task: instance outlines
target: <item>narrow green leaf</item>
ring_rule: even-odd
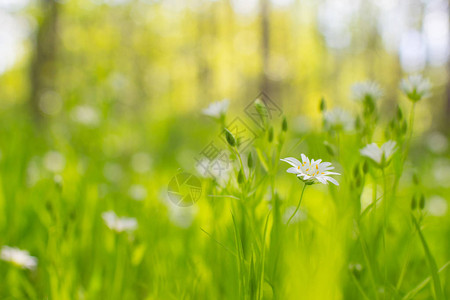
[[[418,232],[422,245],[424,249],[427,260],[430,268],[431,276],[433,280],[433,283],[435,295],[435,299],[440,300],[444,299],[444,298],[439,277],[438,272],[437,266],[422,232],[420,226],[417,221],[413,214],[411,214],[413,222]]]

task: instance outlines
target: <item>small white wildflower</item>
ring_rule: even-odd
[[[147,172],[151,169],[152,160],[150,155],[147,153],[143,152],[139,152],[134,154],[131,159],[131,165],[133,169],[135,172],[143,174]]]
[[[30,186],[34,186],[42,177],[42,171],[39,165],[38,160],[39,162],[39,157],[33,157],[30,161],[27,168],[27,185]]]
[[[103,174],[105,177],[107,179],[112,182],[117,182],[121,180],[123,176],[123,173],[121,165],[116,163],[106,163],[103,169]]]
[[[448,141],[447,137],[443,134],[437,131],[429,134],[426,138],[427,145],[430,150],[431,151],[436,154],[442,154],[446,152],[448,148]]]
[[[100,117],[98,112],[93,107],[86,105],[80,105],[76,107],[71,111],[71,116],[73,120],[79,123],[84,125],[93,127],[98,125],[100,121]]]
[[[352,86],[352,90],[353,98],[358,101],[363,101],[367,99],[370,99],[374,101],[380,98],[383,94],[381,89],[378,83],[371,81],[365,81],[356,83]]]
[[[324,114],[324,118],[325,126],[326,126],[331,129],[338,130],[343,130],[348,131],[353,129],[354,125],[354,119],[350,113],[340,108],[334,108],[333,110],[327,111]]]
[[[138,226],[137,220],[135,218],[125,217],[119,217],[112,211],[108,211],[103,213],[102,212],[102,217],[105,222],[105,223],[110,229],[119,233],[121,232],[128,231],[128,232],[136,230]]]
[[[369,158],[374,162],[380,167],[382,167],[386,166],[397,149],[396,148],[396,142],[394,141],[388,141],[385,143],[380,147],[379,148],[377,144],[373,143],[367,145],[362,149],[360,151],[361,155]]]
[[[437,184],[443,187],[450,187],[450,160],[443,158],[439,158],[433,163],[432,172],[433,173],[432,182]]]
[[[25,250],[20,250],[22,249],[7,246],[3,246],[1,250],[0,257],[3,260],[11,263],[21,268],[26,269],[34,270],[37,266],[38,261],[36,257],[30,256],[29,252]]]
[[[137,201],[141,201],[145,199],[147,196],[147,190],[141,185],[135,184],[130,187],[129,192],[130,197]]]
[[[228,109],[229,105],[229,101],[228,99],[224,99],[224,100],[211,103],[208,107],[202,110],[202,114],[218,119],[225,115]]]
[[[311,161],[303,154],[301,154],[302,162],[294,158],[290,157],[282,159],[281,160],[288,163],[293,166],[286,171],[290,173],[296,174],[299,179],[303,181],[307,184],[312,184],[318,181],[319,182],[327,185],[329,181],[336,185],[340,184],[333,178],[328,175],[341,175],[338,173],[328,171],[335,169],[330,162],[321,162],[321,159],[315,161],[313,158]]]
[[[443,198],[439,196],[436,195],[431,197],[430,198],[427,202],[426,207],[426,209],[431,215],[440,217],[441,216],[445,216],[447,212],[448,206],[447,201]]]
[[[63,106],[63,101],[59,93],[49,90],[45,92],[39,97],[39,101],[38,105],[41,111],[46,114],[51,116],[56,115],[60,112]]]
[[[400,88],[406,95],[411,101],[416,102],[424,98],[431,96],[431,92],[430,91],[431,87],[431,83],[427,78],[423,78],[422,75],[412,75],[406,78],[401,81]]]
[[[44,159],[44,165],[46,169],[52,172],[60,172],[64,169],[66,161],[64,156],[60,153],[56,151],[50,151],[45,154]]]
[[[206,158],[203,158],[197,161],[196,168],[197,171],[202,177],[207,178],[214,178],[219,186],[224,187],[227,185],[230,179],[230,174],[232,170],[231,165],[229,161],[225,159],[221,159],[217,158],[213,160],[210,160]]]
[[[295,118],[294,118],[292,122],[292,128],[294,132],[301,133],[305,133],[310,131],[312,127],[312,123],[310,118],[307,116],[299,116]]]

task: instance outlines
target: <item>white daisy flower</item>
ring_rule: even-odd
[[[340,108],[334,108],[333,110],[327,111],[324,114],[324,118],[325,126],[332,129],[339,130],[343,130],[348,131],[353,129],[354,125],[354,119],[350,113]]]
[[[371,81],[365,81],[356,83],[352,86],[352,90],[353,98],[358,101],[363,101],[368,98],[375,100],[379,99],[382,95],[383,94],[381,89],[378,83]]]
[[[400,85],[400,89],[405,93],[408,98],[414,102],[418,101],[431,95],[430,88],[431,90],[431,83],[427,78],[423,78],[422,75],[413,75],[402,80]]]
[[[448,207],[447,201],[443,198],[439,196],[432,196],[427,203],[425,208],[431,215],[440,217],[446,215]]]
[[[50,151],[45,154],[43,161],[45,167],[48,171],[55,172],[59,172],[63,171],[64,167],[65,167],[66,163],[65,157],[59,152],[55,151]]]
[[[362,149],[360,151],[361,155],[369,158],[373,161],[379,166],[382,167],[388,164],[392,156],[395,152],[397,150],[396,146],[396,142],[390,140],[385,143],[380,147],[379,148],[377,144],[373,143],[367,145]]]
[[[119,217],[112,211],[108,211],[103,213],[102,214],[102,218],[104,219],[105,223],[110,229],[119,233],[121,232],[128,231],[133,231],[137,229],[138,225],[137,221],[135,218],[123,217]]]
[[[202,110],[202,114],[215,118],[220,118],[225,115],[228,109],[229,105],[229,101],[228,99],[224,99],[224,100],[211,103],[208,107]]]
[[[335,169],[330,162],[324,162],[320,159],[315,161],[313,158],[311,161],[303,154],[301,154],[302,162],[294,158],[290,157],[282,159],[281,160],[290,164],[292,167],[287,170],[288,173],[292,173],[298,175],[296,176],[307,184],[312,184],[318,182],[325,184],[328,184],[328,180],[329,181],[336,185],[340,184],[333,178],[328,175],[341,175],[338,173],[328,171]]]
[[[131,198],[137,201],[144,201],[147,196],[147,191],[145,187],[141,185],[137,184],[133,185],[129,188],[129,194]]]
[[[91,106],[87,105],[80,105],[71,110],[71,116],[74,121],[87,126],[93,127],[97,126],[100,122],[100,116],[97,110]]]
[[[0,253],[0,259],[11,263],[21,268],[26,269],[34,270],[37,266],[38,261],[36,257],[30,256],[29,252],[25,250],[20,250],[22,249],[7,246],[3,246]]]
[[[134,171],[138,173],[144,174],[150,171],[151,169],[152,164],[152,160],[151,156],[147,153],[143,152],[138,152],[133,155],[131,159],[131,166]]]

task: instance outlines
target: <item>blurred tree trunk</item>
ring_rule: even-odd
[[[213,51],[212,50],[209,43],[204,42],[204,38],[212,42],[212,37],[217,35],[217,20],[219,17],[216,12],[215,5],[211,5],[212,9],[206,13],[199,11],[196,16],[196,41],[202,46],[198,46],[195,50],[195,58],[197,62],[196,64],[198,68],[197,71],[197,93],[199,98],[212,100],[211,89],[214,83],[213,78],[212,79],[213,73],[209,64],[207,56],[207,52]]]
[[[261,0],[261,13],[260,11],[261,17],[261,46],[262,68],[262,72],[260,86],[261,91],[265,92],[265,93],[270,95],[271,87],[270,80],[267,75],[269,71],[270,34],[270,27],[269,19],[270,15],[269,4],[269,0]]]
[[[30,94],[29,99],[33,116],[37,122],[43,118],[39,108],[39,100],[43,93],[54,88],[55,71],[57,39],[57,25],[59,9],[59,4],[54,0],[40,0],[40,4],[42,12],[42,16],[38,26],[33,52],[33,56],[30,69]]]

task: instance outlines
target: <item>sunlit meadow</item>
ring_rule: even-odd
[[[450,151],[449,146],[450,94],[448,69],[449,7],[447,1],[325,1],[265,0],[256,1],[34,0],[0,1],[0,299],[367,299],[450,299],[450,279]]]

